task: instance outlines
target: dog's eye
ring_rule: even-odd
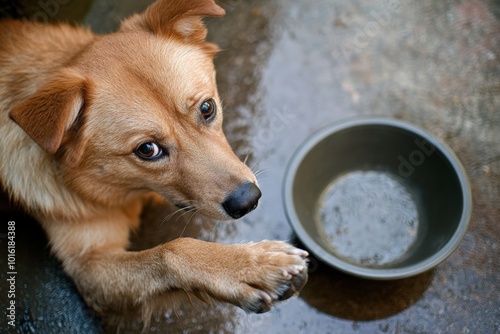
[[[142,144],[135,149],[135,154],[141,158],[147,160],[152,160],[157,159],[161,157],[165,154],[162,148],[157,144],[153,142],[149,142],[147,143]]]
[[[215,102],[212,98],[208,100],[204,101],[200,108],[200,111],[205,121],[209,121],[215,117],[217,111],[217,107]]]

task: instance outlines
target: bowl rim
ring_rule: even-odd
[[[472,211],[472,198],[470,184],[464,167],[457,156],[448,145],[436,137],[416,126],[407,122],[383,117],[358,117],[332,123],[324,127],[309,137],[296,149],[287,165],[282,189],[283,193],[283,203],[288,221],[298,237],[302,242],[318,259],[339,270],[357,277],[380,280],[400,279],[414,276],[432,269],[451,255],[464,237],[468,227]],[[431,144],[445,156],[457,175],[462,190],[463,206],[459,224],[455,232],[448,242],[437,252],[431,256],[413,265],[402,268],[368,268],[355,265],[344,261],[336,257],[321,247],[306,231],[301,224],[293,204],[292,189],[297,170],[306,154],[318,143],[330,135],[346,129],[362,126],[388,126],[408,131],[424,139]]]

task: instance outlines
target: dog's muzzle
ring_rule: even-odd
[[[222,205],[227,214],[233,218],[236,219],[240,218],[247,214],[256,208],[259,200],[262,194],[259,188],[255,184],[251,183],[245,183],[232,192],[225,200]]]

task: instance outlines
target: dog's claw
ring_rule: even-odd
[[[288,253],[289,254],[299,256],[304,259],[308,257],[309,255],[310,254],[306,251],[296,248],[291,248]]]
[[[305,267],[303,266],[297,265],[293,265],[289,270],[290,274],[294,275],[294,276],[299,274],[304,271]]]
[[[292,278],[292,273],[291,275],[288,271],[284,270],[283,269],[282,276],[287,280],[291,280]]]
[[[266,312],[270,310],[274,303],[286,300],[298,294],[306,283],[308,276],[306,258],[309,254],[302,250],[292,247],[284,242],[264,241],[265,242],[248,244],[249,250],[253,255],[256,260],[255,266],[259,268],[257,276],[251,279],[253,288],[258,290],[257,299],[250,302],[244,308],[247,312],[260,313]],[[279,267],[279,271],[275,270]],[[257,273],[257,271],[252,272]]]

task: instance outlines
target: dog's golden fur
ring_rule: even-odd
[[[119,31],[110,35],[96,36],[88,30],[62,25],[53,26],[8,20],[0,23],[0,179],[3,189],[41,222],[49,238],[52,249],[76,284],[88,305],[100,312],[120,312],[139,307],[150,308],[167,300],[175,291],[187,291],[201,297],[207,295],[221,301],[229,302],[253,312],[268,311],[275,301],[288,298],[299,291],[307,279],[306,253],[282,242],[269,241],[238,245],[224,245],[183,238],[140,252],[127,252],[130,231],[140,226],[139,216],[145,199],[156,193],[174,204],[199,208],[204,215],[217,219],[230,219],[221,204],[234,189],[245,183],[257,184],[254,175],[233,153],[222,132],[222,112],[216,86],[213,59],[218,47],[205,41],[206,30],[201,20],[202,16],[221,16],[225,12],[211,0],[159,0],[140,15],[135,15],[123,22]],[[165,158],[146,161],[137,156],[137,146],[146,142],[158,143],[169,153]],[[214,100],[218,110],[210,123],[200,116],[199,105],[208,99]]]

